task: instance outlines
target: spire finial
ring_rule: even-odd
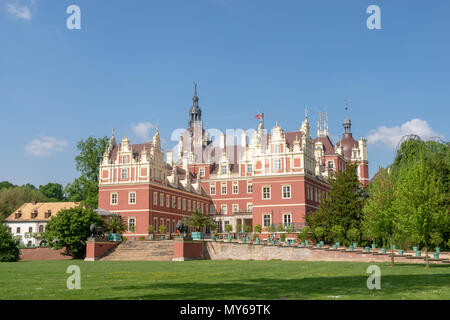
[[[305,106],[305,119],[309,118],[308,117],[308,109],[306,105]]]
[[[159,133],[159,123],[157,123],[156,126],[156,133]]]
[[[112,136],[114,136],[114,128],[112,128]]]
[[[197,84],[194,80],[194,96],[197,96]]]

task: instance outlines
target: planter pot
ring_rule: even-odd
[[[323,246],[324,245],[324,241],[320,241],[320,245]]]
[[[148,237],[149,240],[153,240],[154,238],[153,234],[150,234]]]
[[[382,248],[381,251],[381,253],[385,254],[386,253],[386,249],[384,248]]]
[[[121,241],[122,239],[121,235],[117,233],[109,233],[108,237],[108,241]]]
[[[353,248],[357,248],[357,243],[355,241],[353,244]]]
[[[163,236],[162,234],[160,237],[161,240],[164,240],[165,238],[164,234]]]
[[[242,241],[242,243],[246,243],[246,238],[243,238]]]
[[[190,233],[192,234],[192,239],[195,240],[202,240],[204,239],[203,234],[202,232],[194,232]]]
[[[287,241],[286,244],[288,246],[290,246],[290,241]]]
[[[421,256],[421,251],[416,251],[415,254],[418,258],[419,257]]]
[[[305,240],[305,245],[308,245],[309,243],[309,241],[307,240]]]
[[[372,248],[375,249],[376,248],[376,244],[372,244]]]
[[[339,247],[341,243],[340,242],[336,242],[336,246]]]
[[[232,239],[232,238],[233,237],[229,236],[228,235],[227,242],[231,243]]]
[[[396,250],[396,245],[395,244],[392,246],[393,250]]]
[[[333,245],[333,249],[337,249],[337,245],[335,245],[337,244]]]
[[[136,237],[132,237],[132,240],[135,241],[136,239]]]
[[[271,240],[273,241],[271,241],[272,245],[275,245],[275,241]]]
[[[354,248],[351,244],[351,246],[349,246],[349,250],[352,251],[354,250]]]
[[[212,238],[213,241],[217,241],[216,237],[215,236],[213,237]]]
[[[436,252],[434,253],[433,254],[434,259],[439,259],[439,252]]]
[[[398,255],[403,255],[403,250],[399,249],[398,251]]]
[[[414,246],[413,249],[413,251],[418,251],[418,247],[416,246]]]
[[[260,244],[260,241],[258,237],[256,239],[256,243],[259,244]]]
[[[317,245],[317,248],[321,248],[321,244],[319,242]]]
[[[436,248],[436,253],[439,253],[440,251],[440,247],[436,247],[435,250]]]
[[[370,252],[370,247],[365,247],[365,252]]]

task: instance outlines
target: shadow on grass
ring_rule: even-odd
[[[124,292],[124,296],[115,299],[151,299],[188,300],[235,299],[309,299],[342,297],[346,299],[365,299],[371,295],[376,299],[396,299],[400,296],[411,299],[417,298],[417,294],[426,296],[428,292],[450,286],[450,274],[446,274],[414,275],[387,275],[381,277],[381,290],[369,290],[366,285],[367,280],[370,275],[365,276],[333,277],[317,277],[286,279],[269,279],[261,278],[242,281],[227,281],[219,279],[214,283],[182,282],[169,282],[159,281],[155,283],[143,285],[121,286],[111,288],[114,292],[131,291],[132,295]],[[436,299],[446,299],[450,297],[432,297]]]

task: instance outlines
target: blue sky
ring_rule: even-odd
[[[348,98],[354,138],[365,137],[369,139],[370,175],[392,162],[396,141],[405,133],[418,133],[424,137],[437,136],[449,138],[450,79],[449,1],[406,1],[322,0],[318,1],[220,0],[136,0],[132,1],[102,0],[0,0],[0,132],[2,139],[0,163],[0,181],[8,180],[16,184],[58,182],[65,185],[78,175],[75,169],[76,142],[89,136],[109,136],[113,127],[119,140],[126,134],[134,144],[141,142],[154,133],[154,125],[158,122],[166,151],[177,143],[170,140],[173,129],[186,127],[193,89],[192,81],[197,81],[204,122],[210,128],[237,128],[248,129],[256,126],[255,113],[264,112],[266,128],[272,127],[276,120],[287,131],[298,130],[304,117],[304,107],[308,105],[314,137],[316,113],[325,109],[329,115],[330,136],[336,141],[342,134],[342,122],[345,116],[344,100]],[[70,30],[66,28],[67,6],[75,4],[81,8],[81,30]],[[381,30],[370,30],[366,27],[367,7],[373,3],[381,8]]]

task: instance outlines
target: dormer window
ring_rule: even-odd
[[[122,156],[122,163],[125,164],[127,163],[127,156]]]
[[[227,166],[226,165],[222,165],[221,168],[221,174],[227,174]]]
[[[121,174],[122,179],[127,179],[128,177],[128,170],[126,169],[122,169]]]
[[[45,218],[49,218],[51,215],[51,210],[47,210],[49,211],[45,213]]]
[[[280,153],[281,151],[281,146],[279,145],[275,145],[275,153]]]
[[[19,219],[22,215],[22,213],[20,210],[16,213],[15,214],[15,219]]]
[[[356,152],[353,152],[353,158],[357,158],[358,156],[358,152],[354,151]]]
[[[328,161],[327,165],[328,163],[328,169],[334,169],[334,161]]]
[[[252,173],[253,171],[252,164],[248,164],[247,167],[247,171],[248,173]]]
[[[31,218],[33,219],[37,217],[38,213],[37,210],[34,210],[31,214]]]
[[[204,177],[205,175],[205,168],[201,168],[200,167],[199,172],[200,177]]]

